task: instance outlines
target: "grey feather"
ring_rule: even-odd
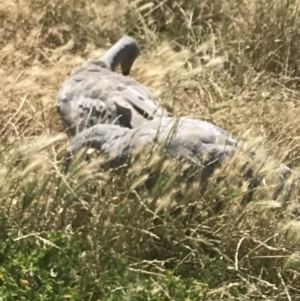
[[[165,109],[160,107],[158,99],[154,96],[148,88],[133,79],[114,72],[116,67],[120,62],[123,74],[129,74],[133,63],[140,52],[139,47],[134,39],[130,37],[124,37],[111,47],[107,53],[99,59],[88,61],[72,72],[68,79],[64,82],[57,95],[57,108],[63,122],[72,135],[98,123],[112,123],[107,117],[103,118],[103,110],[107,110],[107,102],[112,103],[117,99],[127,103],[129,108],[132,112],[132,123],[129,127],[135,127],[140,125],[145,120],[168,115]],[[119,121],[118,126],[126,126]],[[116,111],[111,113],[115,116],[118,112]],[[111,105],[110,110],[114,110]],[[123,116],[124,121],[127,116]]]
[[[82,147],[87,145],[100,151],[101,155],[108,156],[112,153],[117,154],[112,161],[112,165],[119,164],[127,160],[135,148],[143,149],[148,146],[156,144],[161,145],[168,143],[166,147],[169,153],[172,155],[188,158],[193,161],[197,161],[207,154],[221,161],[230,156],[235,150],[238,142],[236,138],[228,132],[210,123],[195,119],[166,117],[166,118],[152,120],[144,123],[137,128],[131,129],[105,124],[89,128],[76,135],[70,143],[69,153],[76,154]]]
[[[105,157],[107,166],[110,167],[116,167],[122,164],[133,155],[133,151],[138,148],[141,152],[146,146],[165,145],[167,152],[171,157],[175,156],[196,163],[205,158],[203,162],[203,170],[204,182],[209,177],[220,164],[231,157],[240,148],[240,141],[233,135],[227,131],[208,122],[183,117],[178,119],[170,117],[148,121],[133,129],[123,128],[118,126],[105,124],[89,128],[76,135],[71,142],[68,151],[69,158],[76,154],[82,147],[87,146],[98,150],[101,155]],[[254,177],[253,172],[253,167],[246,173],[249,179],[253,178],[251,184],[253,188],[259,185],[262,181],[262,177]],[[285,185],[285,178],[280,178],[278,188],[273,197],[277,198],[279,194],[283,189]],[[280,167],[283,176],[289,175],[292,170],[282,163]],[[255,157],[255,150],[251,153]],[[110,154],[114,154],[112,158]]]
[[[104,62],[113,72],[115,69],[121,63],[122,71],[123,75],[129,75],[132,65],[134,61],[140,54],[140,49],[135,39],[129,36],[125,36],[112,46],[100,59],[100,61]]]

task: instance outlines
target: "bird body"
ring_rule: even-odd
[[[169,117],[167,112],[160,106],[158,100],[147,87],[128,77],[133,63],[140,53],[139,47],[134,39],[129,37],[124,37],[111,47],[107,53],[99,59],[91,60],[74,70],[58,92],[57,101],[58,111],[63,121],[73,136],[68,152],[68,154],[75,155],[83,146],[90,146],[106,157],[106,163],[111,167],[118,166],[126,161],[130,156],[134,155],[136,149],[142,151],[149,146],[164,145],[169,155],[187,159],[191,162],[197,162],[201,161],[204,168],[205,179],[212,174],[216,167],[238,150],[242,142],[229,132],[208,122],[184,117],[179,118]],[[281,169],[284,174],[292,171],[286,166],[281,164]],[[121,64],[122,75],[115,72],[117,64]],[[255,156],[255,150],[250,154]]]
[[[192,166],[200,162],[202,163],[202,180],[206,181],[213,173],[218,166],[228,159],[238,151],[242,143],[233,135],[227,131],[208,122],[195,119],[182,117],[177,119],[173,117],[166,117],[145,122],[136,128],[132,129],[107,124],[95,126],[85,130],[75,136],[71,142],[68,152],[69,159],[85,146],[98,150],[99,154],[103,156],[105,160],[105,165],[109,168],[117,167],[124,163],[137,152],[142,153],[146,149],[157,145],[164,146],[167,152],[170,157],[176,157],[192,163]],[[246,178],[251,179],[250,185],[257,186],[261,183],[263,177],[256,177],[254,171],[265,159],[259,160],[251,163],[248,169],[248,163],[257,155],[254,149],[250,155],[249,160],[240,171]],[[283,177],[290,174],[292,170],[284,164],[280,164],[279,169],[282,176],[277,183],[278,187],[273,196],[276,199],[285,186],[285,181]],[[244,168],[247,168],[246,173]],[[270,157],[268,160],[272,161]]]
[[[70,132],[73,135],[98,123],[116,124],[122,126],[134,128],[146,120],[160,116],[167,116],[167,111],[160,107],[158,100],[147,87],[132,78],[125,76],[129,74],[133,63],[140,52],[139,48],[135,40],[130,37],[124,37],[114,44],[106,54],[99,59],[95,59],[87,61],[81,66],[73,71],[69,77],[58,91],[57,100],[57,108],[63,122]],[[122,124],[122,120],[118,120],[119,112],[114,107],[125,106],[127,110],[131,110],[131,123]],[[115,72],[117,64],[121,64],[123,75]]]
[[[87,145],[98,150],[104,155],[115,154],[115,160],[119,162],[124,162],[133,152],[135,148],[144,149],[149,146],[156,144],[162,145],[167,143],[167,149],[170,154],[182,156],[198,161],[205,153],[212,154],[220,159],[227,157],[235,151],[238,141],[235,137],[225,130],[205,121],[182,117],[180,118],[168,117],[156,119],[145,122],[138,127],[133,129],[126,128],[108,124],[89,128],[76,135],[71,142],[69,151],[73,154],[77,153],[82,147]]]

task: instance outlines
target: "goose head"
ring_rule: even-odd
[[[114,72],[116,68],[120,63],[121,66],[123,76],[129,75],[133,64],[136,59],[140,54],[140,48],[137,42],[134,38],[128,36],[124,36],[107,51],[100,59],[104,64]]]

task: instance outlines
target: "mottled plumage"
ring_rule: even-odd
[[[160,107],[158,100],[147,87],[143,85],[131,78],[124,76],[129,74],[134,61],[140,53],[139,47],[134,39],[130,37],[124,37],[109,49],[109,51],[99,59],[90,60],[72,72],[68,79],[64,83],[57,94],[57,103],[58,111],[65,125],[69,130],[72,135],[98,123],[113,124],[133,128],[137,127],[146,120],[154,117],[167,116],[167,111]],[[123,108],[128,112],[130,109],[130,122],[125,115],[120,114]],[[115,72],[117,64],[121,64],[123,75]],[[116,118],[121,115],[120,119]]]
[[[170,154],[182,156],[198,161],[206,153],[211,153],[215,158],[223,159],[231,154],[235,150],[238,140],[228,132],[208,122],[194,119],[165,117],[167,118],[151,120],[146,122],[134,129],[124,128],[113,125],[101,125],[92,127],[77,134],[71,142],[69,151],[74,154],[78,152],[82,147],[89,144],[90,147],[98,149],[103,155],[115,154],[114,162],[124,162],[132,153],[135,148],[143,149],[156,143],[161,145],[167,142],[167,148]]]
[[[192,163],[196,163],[201,160],[204,168],[202,175],[204,181],[213,173],[216,167],[236,152],[240,148],[240,143],[237,138],[225,130],[214,125],[208,122],[183,117],[178,119],[170,117],[146,121],[137,128],[131,129],[108,124],[104,125],[95,126],[85,130],[75,136],[71,142],[68,154],[72,155],[76,154],[82,147],[87,146],[98,150],[101,155],[106,159],[106,166],[111,167],[116,167],[124,163],[129,157],[133,155],[136,149],[141,153],[146,147],[158,145],[164,145],[169,155],[185,159]],[[253,188],[259,185],[262,181],[262,177],[254,177],[253,170],[254,166],[250,167],[246,176],[253,179],[250,185]],[[278,187],[273,197],[277,198],[279,194],[285,186],[285,182],[284,178],[279,178]],[[290,174],[292,170],[283,164],[280,164],[282,175]],[[253,151],[251,156],[255,156],[255,151]]]

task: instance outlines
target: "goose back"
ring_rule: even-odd
[[[95,126],[85,130],[75,136],[71,142],[68,152],[69,159],[83,147],[88,146],[98,150],[101,155],[105,157],[107,167],[117,167],[124,163],[129,157],[133,156],[135,150],[143,151],[147,146],[164,145],[168,154],[172,157],[178,157],[186,160],[192,163],[202,162],[201,180],[205,182],[213,173],[218,166],[233,155],[239,149],[240,143],[236,137],[225,130],[205,121],[187,118],[181,118],[177,119],[170,117],[159,120],[148,121],[136,128],[132,129],[107,124],[100,126]],[[248,163],[244,165],[240,171],[246,178],[250,180],[250,194],[246,194],[242,202],[248,202],[251,198],[254,188],[260,185],[263,179],[261,176],[256,176],[254,171],[260,160],[255,164],[247,168]],[[275,182],[277,182],[277,188],[272,197],[276,200],[286,186],[286,177],[291,174],[292,170],[284,164],[279,164],[281,175],[279,179],[275,176]],[[293,187],[288,188],[286,203],[290,201],[290,191]],[[114,156],[110,157],[113,152]]]
[[[128,104],[134,116],[139,116],[139,124],[137,121],[134,126],[137,126],[146,120],[160,116],[168,116],[166,110],[161,107],[158,100],[146,86],[131,78],[115,72],[114,73],[115,63],[110,66],[106,62],[110,60],[103,56],[103,58],[91,60],[86,62],[81,66],[75,69],[59,90],[57,97],[57,108],[62,120],[73,136],[77,132],[94,125],[97,123],[111,123],[113,119],[100,117],[106,115],[103,113],[104,105],[116,97],[120,98]],[[123,61],[123,73],[127,73],[132,63],[126,65]],[[125,126],[119,123],[118,125]]]
[[[222,160],[226,158],[234,152],[237,148],[238,140],[227,131],[208,122],[183,117],[178,119],[171,117],[148,121],[133,129],[124,128],[113,125],[107,125],[95,126],[85,130],[75,136],[70,145],[69,153],[76,154],[83,146],[88,145],[99,150],[102,154],[107,155],[113,152],[119,157],[117,161],[122,162],[128,158],[136,148],[143,149],[156,143],[160,145],[166,144],[166,148],[171,155],[176,155],[198,161],[206,154],[210,153]]]

